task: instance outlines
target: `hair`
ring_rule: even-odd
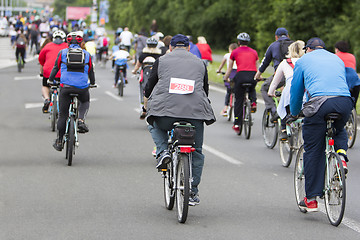
[[[247,41],[239,40],[239,44],[242,45],[246,45],[246,47],[249,43],[249,41]]]
[[[303,49],[305,45],[305,42],[301,40],[297,40],[289,45],[288,50],[288,54],[285,56],[288,58],[299,58],[305,54],[305,51]]]
[[[51,38],[47,37],[44,41],[40,48],[41,51],[48,43],[52,42]]]
[[[229,45],[229,49],[234,50],[237,48],[238,48],[238,44],[236,43],[232,43]]]
[[[344,52],[348,52],[350,49],[350,44],[349,46],[348,42],[344,41],[338,41],[335,45],[335,49],[336,47],[339,51]]]
[[[171,35],[168,35],[164,37],[163,42],[167,48],[168,47],[169,47],[172,37]]]
[[[197,39],[198,43],[201,44],[207,44],[207,42],[204,36],[199,36]]]

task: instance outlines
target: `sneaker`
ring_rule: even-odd
[[[154,147],[152,153],[153,157],[156,157],[156,149],[158,148]]]
[[[224,117],[227,117],[228,115],[227,110],[222,110],[220,114]]]
[[[318,202],[315,200],[308,202],[306,197],[305,196],[304,200],[302,200],[299,204],[299,208],[303,209],[301,210],[306,210],[308,212],[317,212],[318,210]]]
[[[342,163],[345,174],[349,173],[348,172],[348,169],[347,164],[345,160],[342,160]]]
[[[239,135],[240,133],[240,127],[237,125],[233,125],[232,128],[236,133],[237,134]]]
[[[128,81],[126,77],[125,80],[125,84],[128,84]]]
[[[63,143],[62,139],[57,138],[54,143],[53,145],[54,149],[58,151],[62,151],[63,147]]]
[[[145,119],[146,115],[146,112],[142,112],[140,115],[140,119]]]
[[[42,110],[43,113],[48,113],[48,109],[50,104],[50,100],[49,99],[45,99],[44,104]]]
[[[251,113],[255,113],[257,109],[257,105],[254,101],[251,105]]]
[[[337,151],[337,152],[339,155],[341,159],[345,174],[349,173],[348,172],[347,162],[348,160],[347,155],[345,150],[341,149],[340,149],[338,150]]]
[[[273,113],[272,112],[272,116],[270,120],[272,122],[277,122],[279,117],[279,114],[278,116],[277,112]]]
[[[156,166],[157,169],[165,169],[167,168],[167,164],[171,161],[171,157],[170,153],[166,150],[164,150],[160,155],[158,158],[158,162]]]
[[[282,130],[280,134],[280,139],[281,141],[285,141],[289,138],[288,137],[286,130]]]
[[[195,206],[200,204],[200,202],[199,195],[197,194],[191,194],[189,198],[189,206]]]
[[[78,132],[81,133],[85,133],[89,132],[89,130],[87,126],[84,121],[79,120],[78,123]]]

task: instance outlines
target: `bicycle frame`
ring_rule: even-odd
[[[58,112],[59,112],[58,95],[58,90],[57,86],[52,86],[51,89],[51,95],[50,110],[49,112],[52,113],[53,109],[54,101],[55,98],[57,103],[57,105],[56,103],[57,111]]]
[[[72,97],[72,98],[69,109],[69,116],[67,120],[65,135],[65,142],[69,140],[68,131],[69,133],[70,122],[70,118],[73,117],[74,117],[75,121],[74,122],[74,128],[75,142],[75,146],[78,146],[78,141],[77,124],[77,117],[78,101],[76,97]]]

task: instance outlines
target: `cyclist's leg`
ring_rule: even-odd
[[[159,156],[159,154],[168,148],[168,131],[172,129],[173,124],[176,120],[174,118],[166,117],[155,117],[151,128],[148,128],[150,132],[154,142],[156,146],[156,155]]]
[[[83,89],[76,89],[78,94],[79,94],[78,98],[79,102],[79,106],[78,108],[79,114],[79,119],[84,120],[85,120],[87,112],[88,112],[90,105],[90,98],[89,89],[87,88]]]
[[[261,93],[264,100],[266,109],[271,109],[273,113],[276,111],[275,104],[272,98],[273,97],[268,96],[268,90],[273,78],[273,75],[271,76],[265,80],[261,88]],[[280,87],[284,85],[285,83],[285,78],[283,78],[279,84],[278,87]]]
[[[234,89],[235,97],[234,112],[235,118],[234,125],[239,125],[242,123],[242,119],[243,105],[244,96],[246,89],[244,89],[241,85],[244,81],[242,72],[238,72],[235,77],[234,79],[235,85]]]
[[[358,99],[360,89],[360,85],[359,85],[354,87],[350,90],[351,96],[352,97],[355,99],[355,107]]]
[[[116,86],[118,79],[119,79],[120,69],[119,65],[114,65],[116,66],[115,69],[115,82],[114,86]]]
[[[23,64],[25,64],[25,56],[26,48],[21,48],[20,51],[21,57],[23,61]]]
[[[16,47],[15,53],[16,59],[16,60],[18,63],[20,51],[19,48]]]

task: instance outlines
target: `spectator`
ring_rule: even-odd
[[[201,56],[201,57],[206,64],[207,67],[209,63],[212,63],[212,52],[210,46],[208,45],[206,40],[205,37],[201,36],[199,36],[198,39],[198,43],[196,44],[200,52]]]

